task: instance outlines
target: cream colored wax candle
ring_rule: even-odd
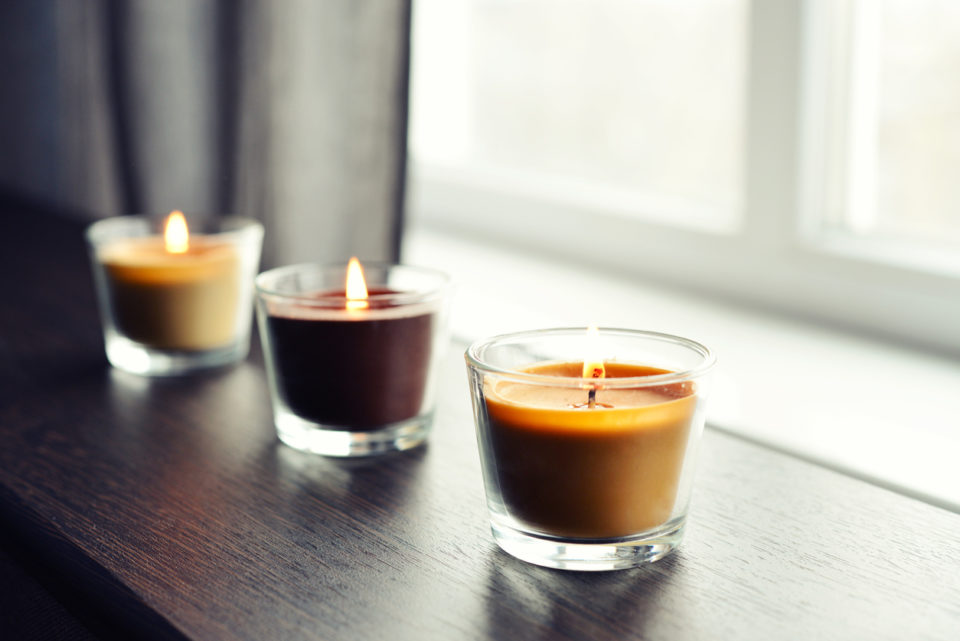
[[[184,222],[183,237],[171,241],[169,220],[165,237],[126,238],[113,241],[100,248],[98,258],[104,266],[106,285],[111,301],[117,331],[128,338],[155,349],[192,351],[213,349],[227,345],[236,339],[239,330],[237,310],[240,284],[240,262],[237,250],[230,244],[205,236],[188,237]]]

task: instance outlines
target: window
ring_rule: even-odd
[[[726,296],[960,353],[960,181],[953,176],[960,161],[960,32],[960,7],[948,0],[810,0],[705,0],[677,3],[660,0],[470,0],[455,3],[421,0],[415,7],[411,141],[412,215],[423,222],[564,255],[713,295]]]
[[[820,86],[810,90],[831,100],[827,109],[808,108],[816,130],[831,137],[815,155],[824,157],[829,173],[821,177],[823,193],[822,230],[828,233],[866,239],[915,250],[919,258],[935,269],[937,252],[960,250],[960,183],[955,172],[960,163],[960,88],[950,79],[960,74],[960,4],[946,0],[885,0],[873,2],[853,1],[820,4],[811,12],[812,32],[820,35]],[[942,268],[950,270],[950,261],[942,261]]]
[[[445,168],[571,200],[591,201],[628,216],[657,217],[674,224],[717,229],[732,227],[740,208],[742,99],[745,13],[745,0],[713,0],[696,4],[626,0],[555,2],[551,0],[447,2],[423,2],[416,29],[417,53],[412,133],[412,147],[421,167]]]

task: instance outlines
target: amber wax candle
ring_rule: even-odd
[[[617,538],[652,529],[668,521],[675,503],[681,470],[697,398],[681,384],[645,388],[600,390],[591,409],[582,390],[504,380],[490,383],[485,395],[490,440],[505,509],[531,529],[552,535],[587,538]],[[582,362],[539,364],[518,371],[541,376],[581,377]],[[606,363],[607,378],[644,377],[668,374],[666,370],[632,364]]]
[[[280,440],[296,448],[334,456],[370,455],[412,447],[425,440],[432,420],[434,367],[445,342],[444,324],[447,280],[440,272],[398,265],[361,264],[355,258],[346,266],[299,265],[269,271],[257,277],[258,319],[267,362],[275,420]]]
[[[191,233],[182,212],[173,212],[166,220],[160,233],[151,233],[151,221],[142,217],[126,217],[96,222],[88,232],[104,322],[105,340],[109,361],[118,367],[143,374],[174,374],[240,360],[247,353],[252,309],[252,280],[259,258],[262,230],[258,223],[233,219],[218,221],[215,233]]]
[[[546,566],[577,569],[614,569],[660,558],[679,544],[686,515],[697,444],[702,425],[707,372],[713,360],[706,348],[684,339],[627,330],[602,330],[590,339],[585,330],[546,330],[496,338],[473,345],[467,354],[482,463],[494,535],[499,545],[515,556]],[[595,355],[572,361],[571,357],[593,350]]]

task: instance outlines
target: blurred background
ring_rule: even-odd
[[[960,179],[960,84],[960,4],[946,0],[806,0],[589,1],[421,0],[415,6],[411,146],[415,213],[436,226],[465,229],[500,242],[522,245],[694,290],[960,354]]]
[[[946,0],[898,0],[767,3],[784,11],[774,19],[792,24],[750,24],[774,11],[744,0],[700,0],[682,3],[652,0],[548,1],[473,0],[466,2],[418,1],[415,105],[411,144],[415,159],[425,164],[522,175],[530,181],[556,179],[571,191],[588,186],[609,197],[633,200],[629,213],[698,228],[735,230],[742,226],[748,153],[744,141],[758,116],[748,94],[769,81],[753,57],[790,58],[801,85],[795,110],[805,110],[802,132],[819,146],[812,173],[825,174],[821,226],[849,234],[954,245],[960,240],[960,184],[953,169],[960,161],[960,89],[955,81],[960,67],[960,4]],[[786,31],[781,42],[765,43],[763,31]]]
[[[127,213],[161,214],[178,208],[193,216],[231,213],[260,218],[269,230],[264,249],[265,264],[349,258],[351,251],[375,259],[388,259],[397,253],[402,211],[406,141],[410,6],[408,1],[366,2],[292,0],[278,3],[259,0],[11,0],[0,5],[0,149],[0,187],[92,218]]]

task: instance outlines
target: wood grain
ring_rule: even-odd
[[[0,264],[6,300],[0,319],[0,527],[17,534],[38,559],[59,568],[70,585],[86,594],[121,628],[142,638],[217,639],[704,639],[954,639],[960,637],[960,516],[708,430],[687,538],[679,553],[647,568],[602,574],[568,573],[529,566],[498,551],[489,534],[460,346],[454,346],[444,364],[437,422],[428,447],[376,459],[340,461],[299,453],[276,442],[258,348],[246,363],[208,375],[166,380],[143,379],[110,369],[104,358],[80,224],[27,211],[13,211],[4,218],[16,228],[0,237]]]

